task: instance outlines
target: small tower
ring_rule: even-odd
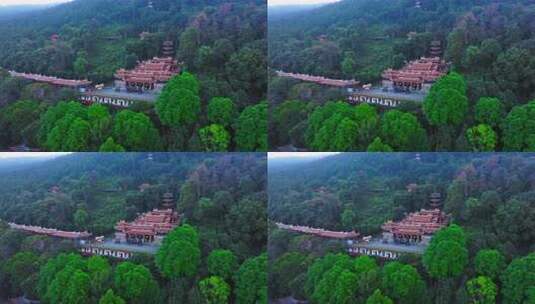
[[[174,209],[174,198],[172,193],[171,192],[167,192],[163,194],[162,199],[162,207],[164,207],[166,209]]]
[[[163,42],[162,49],[162,55],[165,57],[174,57],[175,51],[173,42],[169,40],[167,40]]]
[[[430,202],[430,206],[434,208],[435,209],[440,208],[442,204],[442,200],[441,193],[435,192],[433,193],[431,193],[429,197]]]
[[[439,40],[435,40],[430,43],[430,47],[429,54],[431,57],[441,57],[442,53],[442,48],[441,41]]]

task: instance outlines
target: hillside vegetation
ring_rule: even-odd
[[[9,77],[6,71],[0,69],[0,104],[3,113],[0,123],[6,131],[0,139],[0,147],[4,148],[21,144],[47,151],[153,151],[157,150],[222,151],[236,150],[243,151],[267,150],[267,136],[247,137],[251,133],[266,133],[267,119],[262,102],[266,97],[266,5],[261,1],[184,1],[154,0],[151,8],[146,0],[78,0],[0,22],[0,31],[5,33],[0,51],[0,68],[49,75],[72,79],[90,79],[94,84],[111,83],[118,68],[134,68],[137,62],[160,56],[163,41],[173,41],[176,51],[176,59],[183,64],[182,68],[187,79],[180,85],[180,75],[168,85],[156,105],[142,102],[129,109],[136,113],[118,109],[94,109],[89,116],[83,110],[61,103],[78,99],[76,93],[71,90]],[[222,119],[215,117],[211,112],[221,112]],[[53,138],[62,133],[64,141]],[[136,128],[148,130],[142,135]],[[50,133],[58,125],[56,135]],[[183,89],[189,90],[192,94],[185,94]],[[96,127],[94,119],[99,120]]]
[[[377,1],[345,0],[337,3],[270,21],[269,28],[269,64],[271,68],[337,78],[356,79],[364,83],[379,83],[382,71],[388,68],[400,68],[405,62],[427,55],[431,41],[442,41],[445,59],[451,63],[451,75],[436,83],[422,106],[410,102],[398,109],[407,114],[403,117],[398,113],[387,116],[388,109],[380,108],[363,123],[361,115],[339,110],[324,114],[327,103],[345,99],[342,91],[270,76],[270,101],[273,119],[269,130],[272,146],[283,146],[288,144],[313,150],[336,150],[353,151],[372,150],[419,151],[423,150],[440,151],[531,151],[535,149],[530,139],[522,140],[516,136],[528,138],[532,119],[519,117],[533,106],[527,104],[534,99],[535,84],[533,76],[533,19],[535,8],[531,1],[415,1],[409,0]],[[397,142],[392,138],[406,137],[410,130],[415,130],[421,144]],[[316,125],[315,116],[322,116],[320,123],[326,125],[324,132],[331,134],[331,141],[325,139]],[[394,135],[384,125],[393,126],[400,130]],[[369,133],[363,139],[360,132]],[[341,138],[335,143],[335,138],[339,133]],[[416,8],[416,2],[420,2],[422,7]],[[379,140],[383,145],[371,144]],[[373,132],[367,131],[371,123]],[[458,93],[453,93],[451,89],[458,89]],[[342,124],[344,117],[349,121]]]
[[[415,159],[415,155],[406,153],[358,154],[348,153],[329,157],[312,163],[289,165],[285,168],[275,167],[269,170],[269,216],[271,221],[343,231],[355,230],[364,235],[380,235],[382,223],[388,220],[400,220],[408,213],[430,207],[429,196],[436,191],[442,194],[444,211],[450,216],[450,226],[435,234],[423,256],[405,255],[397,262],[388,262],[368,257],[350,258],[345,252],[345,243],[292,233],[271,227],[269,249],[271,298],[291,296],[317,303],[393,303],[386,300],[375,302],[371,299],[387,297],[394,303],[477,303],[478,299],[485,299],[482,303],[530,303],[535,269],[533,252],[535,248],[534,203],[535,177],[532,173],[535,166],[532,155],[512,154],[423,153],[420,160]]]
[[[44,303],[161,303],[167,302],[192,303],[216,298],[225,303],[255,303],[266,298],[266,258],[263,254],[267,247],[266,208],[266,160],[262,154],[198,154],[134,153],[88,154],[83,153],[65,156],[35,164],[30,168],[23,166],[17,170],[3,175],[1,179],[2,189],[5,193],[0,200],[0,287],[0,299],[25,295],[33,299],[39,299]],[[166,236],[156,256],[139,254],[127,262],[100,257],[82,258],[71,241],[26,234],[8,228],[5,221],[75,231],[89,231],[95,236],[113,236],[115,223],[122,219],[131,221],[141,213],[160,207],[163,193],[173,193],[177,210],[181,215],[181,225]],[[121,298],[111,302],[103,298]]]

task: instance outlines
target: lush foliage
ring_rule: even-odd
[[[534,151],[531,108],[527,104],[535,98],[534,53],[531,43],[535,33],[523,24],[531,18],[535,11],[531,1],[470,0],[466,1],[414,1],[344,0],[333,4],[306,9],[302,8],[280,12],[269,20],[269,65],[271,69],[342,79],[354,79],[381,87],[382,72],[388,68],[398,69],[408,61],[429,55],[431,41],[440,41],[444,51],[442,56],[450,65],[448,74],[434,83],[423,103],[405,102],[397,110],[413,116],[422,130],[418,130],[417,135],[430,151]],[[270,143],[273,148],[299,148],[322,151],[365,151],[376,137],[368,138],[365,143],[358,143],[361,138],[356,125],[350,122],[347,110],[339,108],[320,115],[316,114],[331,102],[347,99],[345,90],[279,77],[271,73],[269,84],[272,123],[270,127]],[[403,127],[391,131],[402,138],[413,137],[414,128]],[[408,146],[392,144],[383,134],[375,134],[394,151],[406,151]],[[388,108],[379,108],[378,128],[384,133],[383,127]],[[377,143],[369,150],[374,151],[389,150]],[[319,121],[324,122],[323,131],[317,128]],[[304,141],[304,130],[309,130]]]

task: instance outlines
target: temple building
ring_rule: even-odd
[[[331,231],[319,228],[315,228],[304,226],[297,226],[280,223],[276,223],[276,226],[280,229],[288,230],[290,231],[308,234],[324,238],[334,239],[347,240],[356,239],[360,237],[360,233],[353,231]]]
[[[65,239],[78,240],[85,240],[90,238],[92,234],[86,231],[82,232],[72,231],[64,231],[52,228],[48,228],[37,226],[33,226],[21,225],[13,223],[8,223],[9,227],[12,229],[18,230],[30,233]]]
[[[430,206],[434,208],[439,208],[442,204],[442,198],[441,193],[437,192],[433,192],[435,193],[431,193],[429,198],[430,202]]]
[[[411,244],[420,243],[427,244],[430,240],[433,234],[438,230],[446,226],[448,221],[447,217],[441,210],[437,209],[429,210],[423,209],[418,212],[411,213],[402,220],[398,222],[389,221],[383,224],[383,242],[388,243],[398,243]]]
[[[56,86],[61,87],[66,87],[83,92],[84,92],[91,86],[92,82],[88,80],[80,80],[64,79],[56,77],[37,74],[33,74],[21,73],[13,71],[9,71],[10,75],[13,77],[21,78],[32,81],[45,83]]]
[[[138,244],[149,243],[154,243],[159,244],[163,240],[164,236],[179,225],[180,218],[177,212],[171,209],[155,209],[149,212],[144,213],[131,222],[127,222],[123,220],[118,222],[115,227],[116,231],[115,236],[115,243],[134,243]]]
[[[442,44],[440,40],[435,40],[430,43],[429,54],[432,57],[441,57],[443,52],[442,49]]]
[[[171,57],[159,58],[161,57],[155,57],[152,59],[141,62],[132,70],[119,69],[115,75],[115,87],[116,91],[133,91],[137,92],[150,91],[158,91],[162,89],[166,82],[176,75],[180,73],[180,69],[177,61]]]
[[[383,72],[383,88],[389,90],[409,92],[412,91],[428,91],[433,83],[439,78],[447,73],[448,66],[447,66],[446,62],[439,57],[424,57],[410,62],[401,69],[398,70],[388,69]]]
[[[174,200],[173,193],[169,192],[163,194],[162,203],[162,207],[166,209],[173,209],[175,206]]]
[[[162,55],[165,57],[174,57],[175,53],[174,45],[172,41],[166,40],[168,41],[164,41],[162,47]]]
[[[360,83],[359,81],[353,80],[333,79],[320,76],[315,76],[306,74],[302,74],[290,73],[282,71],[275,71],[278,77],[290,78],[302,81],[315,83],[319,85],[335,87],[342,88],[350,88],[358,86]]]

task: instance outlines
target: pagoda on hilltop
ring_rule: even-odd
[[[162,201],[162,207],[166,208],[167,209],[174,209],[175,204],[174,199],[173,193],[169,192],[167,192],[163,194]]]
[[[174,57],[175,53],[174,44],[172,41],[168,40],[167,40],[163,42],[162,47],[162,55],[165,57]]]

